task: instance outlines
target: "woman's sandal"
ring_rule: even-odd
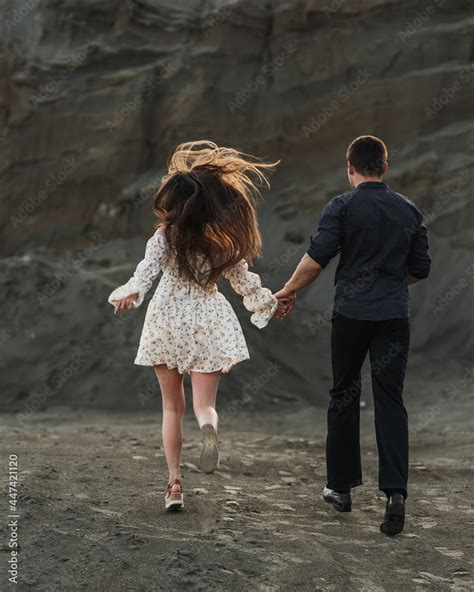
[[[184,507],[184,500],[182,484],[180,479],[174,479],[172,482],[168,483],[165,494],[165,510],[174,510],[179,509]],[[172,490],[173,485],[178,485],[181,490],[177,492]]]
[[[199,464],[204,473],[212,473],[218,465],[219,457],[217,443],[217,435],[214,427],[210,424],[204,424],[201,428],[202,440],[202,444]]]

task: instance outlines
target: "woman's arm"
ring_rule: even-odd
[[[239,295],[243,296],[243,300],[244,306],[252,313],[251,322],[259,328],[265,327],[273,316],[278,306],[278,301],[269,289],[262,287],[259,275],[248,270],[248,263],[242,259],[237,265],[223,272],[223,276],[229,280],[232,287]]]
[[[138,264],[134,273],[127,283],[117,288],[109,295],[108,302],[115,306],[115,312],[126,309],[135,308],[141,305],[147,292],[151,287],[154,280],[159,274],[161,270],[161,263],[165,252],[166,240],[164,236],[158,231],[148,240],[146,248],[144,259]]]

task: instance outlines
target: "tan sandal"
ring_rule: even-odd
[[[168,483],[165,493],[165,510],[174,510],[179,509],[184,507],[184,498],[182,484],[180,479],[174,479],[172,482]],[[171,488],[175,485],[179,485],[180,488],[180,492],[173,492]]]
[[[199,464],[204,473],[212,473],[217,468],[219,460],[219,455],[217,443],[217,435],[214,427],[210,424],[205,424],[201,427],[202,443]]]

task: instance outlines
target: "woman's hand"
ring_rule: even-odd
[[[275,313],[275,318],[280,319],[284,318],[291,312],[294,307],[296,299],[296,296],[294,292],[290,293],[287,295],[281,292],[274,294],[278,299],[278,307]]]
[[[116,307],[115,312],[116,313],[123,310],[129,310],[134,308],[134,302],[138,301],[139,295],[138,293],[134,293],[125,298],[117,300],[112,300]]]

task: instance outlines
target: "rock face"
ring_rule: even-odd
[[[3,28],[0,44],[2,130],[0,136],[2,187],[0,227],[3,309],[1,333],[4,408],[24,410],[28,402],[42,400],[37,406],[64,403],[133,407],[156,397],[153,372],[131,366],[144,312],[117,321],[105,301],[113,286],[127,278],[143,252],[145,240],[153,231],[152,196],[173,146],[185,140],[207,138],[282,162],[259,213],[266,251],[258,267],[270,288],[278,289],[304,251],[326,200],[346,189],[344,154],[350,139],[365,132],[383,136],[391,151],[390,185],[413,199],[425,212],[430,228],[434,259],[432,279],[413,289],[413,367],[429,371],[447,361],[446,371],[456,375],[455,359],[463,366],[472,349],[473,209],[474,83],[472,2],[413,2],[392,0],[227,2],[171,0],[26,0],[22,3],[0,0]],[[291,319],[259,332],[244,320],[253,357],[224,380],[223,396],[238,407],[243,393],[250,393],[251,404],[299,399],[324,400],[329,378],[329,317],[332,277],[331,269],[300,297],[299,312]]]

